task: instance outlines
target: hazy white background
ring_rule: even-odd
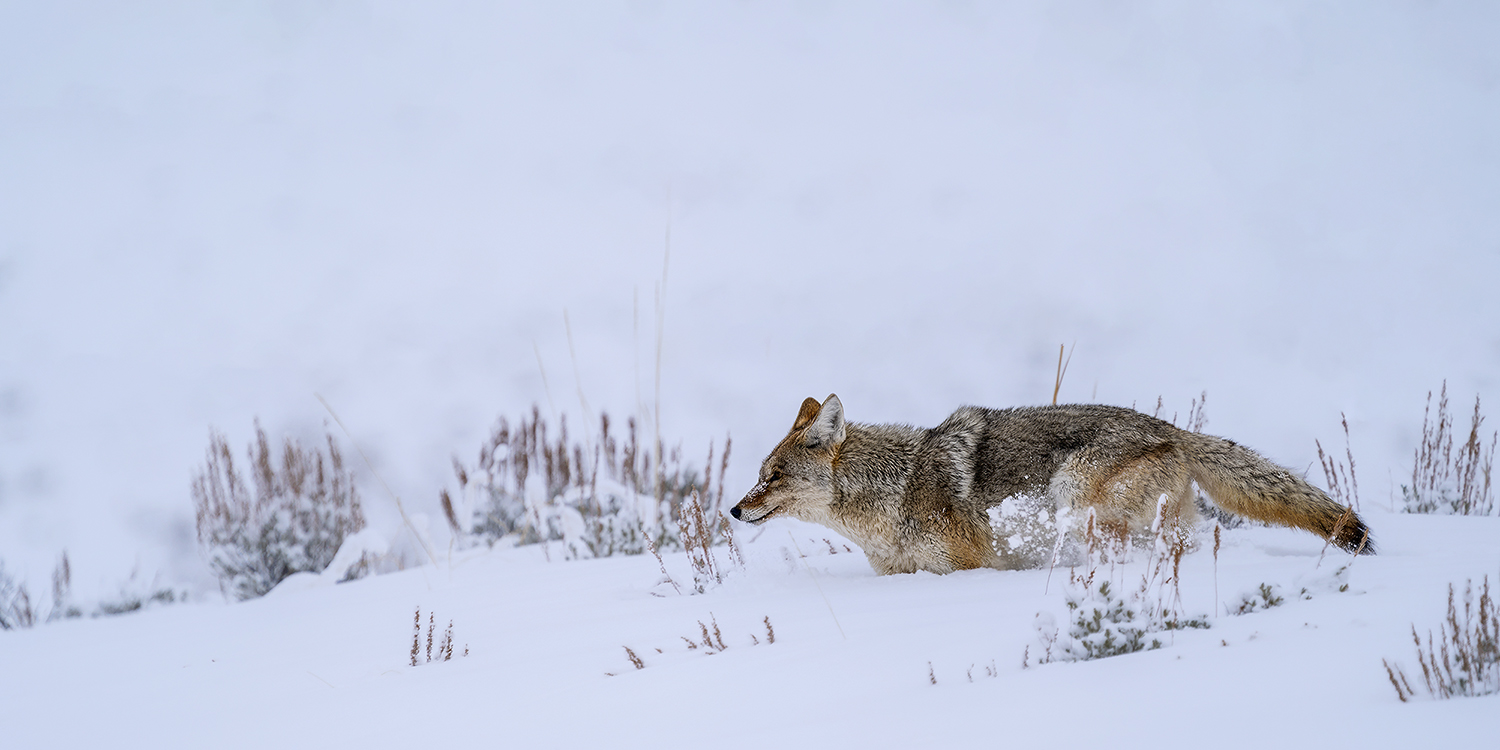
[[[257,414],[272,435],[318,436],[330,401],[383,476],[411,507],[432,511],[455,454],[468,459],[497,416],[539,405],[578,416],[580,386],[592,409],[635,414],[652,406],[656,302],[669,230],[660,403],[663,434],[696,455],[728,431],[736,438],[730,494],[738,493],[804,398],[838,392],[853,420],[934,424],[961,402],[1005,406],[1050,400],[1058,344],[1077,346],[1061,398],[1180,410],[1206,389],[1210,432],[1231,436],[1301,470],[1315,459],[1314,438],[1342,448],[1338,413],[1348,414],[1366,502],[1383,502],[1408,469],[1426,393],[1447,378],[1460,414],[1500,381],[1500,5],[1485,3],[602,3],[35,3],[0,1],[0,559],[38,585],[66,546],[81,593],[112,588],[133,569],[170,583],[207,580],[193,545],[189,484],[213,426],[243,446]],[[360,468],[366,505],[378,525],[393,514],[377,482]]]

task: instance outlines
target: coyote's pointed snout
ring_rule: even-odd
[[[768,482],[762,480],[738,503],[730,510],[730,514],[736,519],[753,524],[759,524],[770,518],[780,506],[768,504],[767,498]]]

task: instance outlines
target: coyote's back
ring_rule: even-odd
[[[976,474],[993,474],[997,480],[975,482],[989,491],[980,499],[988,508],[1015,494],[1045,489],[1065,507],[1093,506],[1105,519],[1127,520],[1136,527],[1153,521],[1157,499],[1164,494],[1169,498],[1168,511],[1185,520],[1197,518],[1191,483],[1195,482],[1224,512],[1268,523],[1302,528],[1329,539],[1346,550],[1373,552],[1363,520],[1297,475],[1234,441],[1186,430],[1131,409],[1102,405],[1063,405],[996,410],[973,407],[960,408],[944,425],[976,418],[984,430]],[[1047,477],[1046,487],[1025,477]]]

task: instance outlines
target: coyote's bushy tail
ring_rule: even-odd
[[[1193,433],[1185,439],[1193,478],[1219,508],[1229,513],[1272,524],[1296,527],[1318,534],[1346,551],[1372,555],[1376,551],[1368,527],[1351,508],[1340,505],[1325,493],[1283,467],[1232,441],[1216,437]]]

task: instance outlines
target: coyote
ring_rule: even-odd
[[[1092,507],[1101,526],[1123,534],[1148,530],[1158,513],[1158,497],[1167,496],[1162,516],[1190,531],[1198,518],[1193,481],[1224,511],[1264,522],[1306,529],[1353,553],[1374,553],[1367,526],[1358,516],[1288,470],[1231,441],[1184,430],[1131,409],[1102,405],[1064,405],[1000,409],[964,406],[933,429],[846,422],[840,400],[832,394],[822,403],[806,398],[790,431],[762,463],[758,482],[730,512],[733,517],[756,525],[781,514],[828,526],[860,545],[878,575],[924,570],[941,574],[963,569],[1003,566],[995,551],[986,510],[1014,496],[1045,497],[1059,509]]]

